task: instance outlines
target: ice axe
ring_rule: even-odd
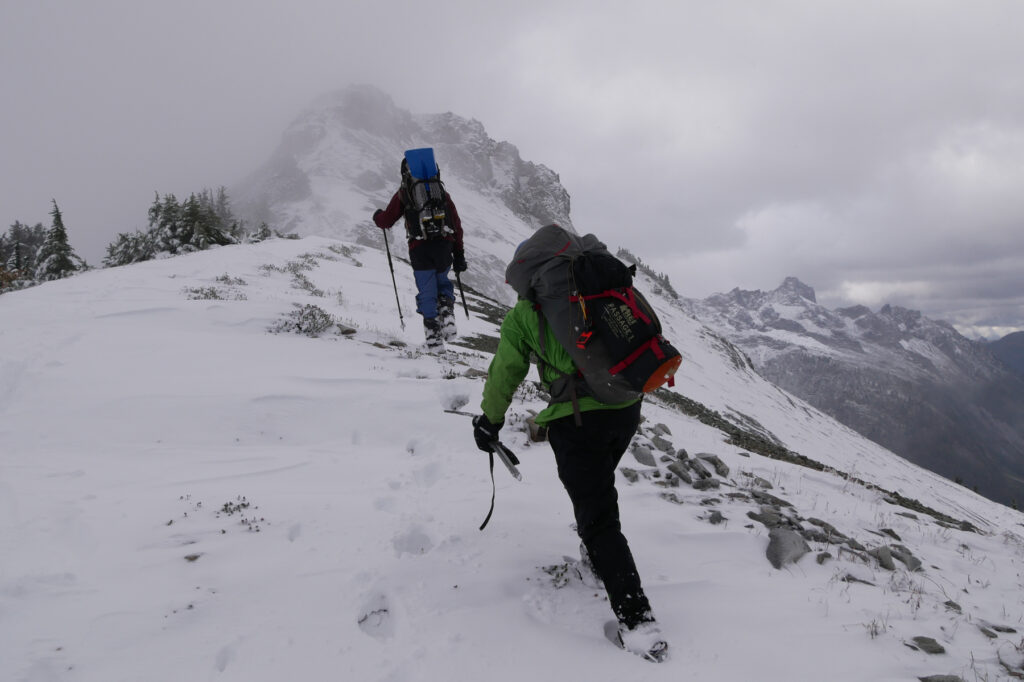
[[[492,497],[490,507],[486,517],[478,530],[483,530],[489,522],[493,513],[496,494],[496,487],[494,477],[494,455],[497,454],[498,458],[502,461],[515,479],[521,481],[522,477],[516,466],[520,463],[516,455],[497,439],[496,439],[489,444],[491,449],[489,453],[489,461],[490,473],[492,484]],[[464,416],[475,417],[475,414],[453,409],[446,409],[445,412]]]

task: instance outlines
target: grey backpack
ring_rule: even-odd
[[[552,402],[572,401],[578,418],[577,396],[589,395],[604,403],[613,404],[635,399],[665,384],[674,385],[673,377],[681,362],[681,355],[661,334],[662,328],[655,312],[645,297],[631,285],[636,266],[627,266],[610,253],[602,242],[592,234],[580,237],[553,223],[542,227],[520,245],[506,270],[506,279],[519,296],[532,302],[541,315],[540,344],[543,352],[545,324],[550,326],[555,337],[571,357],[578,370],[576,374],[563,376],[551,386]]]

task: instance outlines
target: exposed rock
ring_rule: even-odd
[[[928,654],[944,654],[945,650],[943,646],[938,643],[935,639],[923,636],[917,636],[919,637],[914,637],[912,641],[916,644],[916,647]]]
[[[769,534],[769,545],[766,551],[766,556],[774,568],[779,569],[788,564],[797,562],[802,556],[811,551],[809,546],[803,538],[796,532],[788,528],[773,528]]]
[[[888,546],[882,546],[868,551],[868,554],[876,559],[881,567],[887,570],[894,571],[896,567],[891,550]]]
[[[668,465],[667,470],[680,480],[681,480],[688,484],[692,484],[693,480],[692,476],[683,463],[679,462],[675,462]]]
[[[759,512],[748,512],[747,516],[752,519],[761,523],[768,528],[771,529],[788,525],[788,520],[776,509],[769,507],[762,507]]]
[[[696,474],[698,478],[705,479],[710,479],[713,475],[702,462],[700,459],[688,459],[687,463],[690,469]]]
[[[922,570],[922,562],[918,559],[905,547],[901,545],[895,545],[890,548],[893,556],[905,564],[908,570],[915,572]]]
[[[657,463],[650,448],[645,445],[634,443],[631,448],[631,452],[635,460],[642,465],[652,467],[656,467]]]
[[[694,481],[692,485],[694,489],[701,490],[718,489],[721,484],[717,479],[708,478],[706,479],[701,479]]]
[[[716,474],[723,478],[729,477],[730,469],[717,455],[706,453],[702,453],[697,456],[697,458],[710,464],[715,471]]]
[[[770,505],[778,507],[792,507],[793,505],[787,501],[763,491],[751,490],[751,496],[761,504]]]

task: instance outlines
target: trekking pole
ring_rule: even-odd
[[[468,319],[470,317],[463,287],[461,280],[460,274],[461,273],[457,272],[455,273],[461,296],[462,301],[467,318]]]
[[[395,290],[396,302],[400,319],[401,328],[404,332],[405,327],[399,299],[392,260],[390,252],[387,230],[382,230],[384,233],[385,246],[394,289]]]

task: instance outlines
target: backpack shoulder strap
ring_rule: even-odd
[[[582,427],[581,413],[579,407],[578,397],[583,383],[578,377],[578,373],[568,374],[553,365],[549,365],[544,358],[546,354],[546,320],[538,305],[534,305],[538,316],[539,342],[540,354],[537,361],[540,380],[543,385],[545,369],[549,367],[559,374],[560,378],[551,385],[552,402],[557,395],[567,392],[573,407],[574,420],[577,427]]]

